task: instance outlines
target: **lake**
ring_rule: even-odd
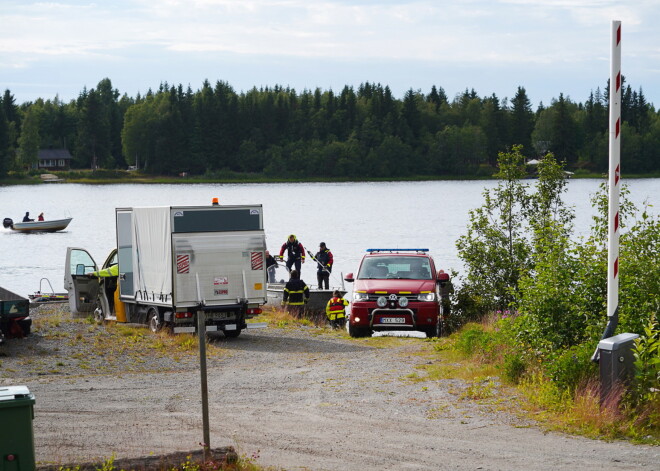
[[[316,254],[320,241],[325,242],[336,258],[330,285],[341,286],[340,273],[354,272],[366,248],[429,248],[440,268],[461,270],[461,261],[457,258],[456,240],[465,233],[470,211],[483,203],[482,191],[497,186],[497,181],[443,181],[421,182],[240,184],[126,184],[100,185],[63,183],[0,187],[0,218],[10,217],[17,223],[28,210],[33,218],[43,211],[47,220],[72,216],[73,220],[65,232],[38,234],[22,234],[0,227],[0,286],[25,296],[39,290],[42,277],[48,279],[56,291],[62,291],[66,246],[87,248],[100,265],[115,245],[114,211],[116,207],[147,206],[210,205],[213,197],[218,197],[221,204],[262,204],[267,244],[270,252],[276,255],[290,233],[296,234],[306,248]],[[576,208],[576,232],[587,234],[594,213],[589,197],[597,191],[600,180],[570,180],[565,201]],[[657,205],[660,199],[660,179],[628,179],[632,201],[641,206],[645,201]],[[316,271],[313,261],[303,264],[302,277],[309,284],[316,284]],[[43,291],[50,291],[47,283],[43,281]]]

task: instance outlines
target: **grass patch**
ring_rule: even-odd
[[[414,382],[460,379],[467,383],[467,388],[458,388],[454,391],[462,400],[489,401],[498,397],[516,399],[498,402],[498,409],[530,418],[546,429],[605,440],[624,439],[639,443],[660,445],[660,398],[640,410],[630,410],[621,392],[607,403],[600,405],[600,386],[598,380],[586,375],[582,376],[574,373],[576,358],[580,358],[582,351],[569,351],[568,360],[559,355],[550,367],[537,359],[527,359],[512,352],[492,323],[487,321],[483,324],[468,324],[448,338],[435,339],[429,342],[431,349],[428,363],[420,366],[418,371],[406,378]],[[580,382],[576,388],[560,387],[569,380],[562,379],[569,374]]]

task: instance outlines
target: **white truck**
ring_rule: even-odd
[[[69,294],[70,307],[73,314],[93,313],[97,320],[114,320],[118,322],[146,323],[154,333],[165,327],[176,333],[196,331],[198,309],[205,311],[207,331],[222,330],[227,337],[237,337],[247,326],[246,320],[261,313],[261,306],[267,302],[265,254],[262,205],[218,206],[121,207],[116,209],[116,227],[117,247],[110,254],[100,269],[108,269],[117,264],[117,276],[103,277],[89,276],[99,268],[86,249],[71,247],[67,248],[64,285]]]

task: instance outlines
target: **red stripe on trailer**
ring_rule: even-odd
[[[177,273],[180,274],[185,274],[189,273],[190,265],[190,255],[177,255]]]
[[[254,270],[259,270],[263,269],[263,260],[264,260],[262,252],[252,252],[251,255],[251,269]]]

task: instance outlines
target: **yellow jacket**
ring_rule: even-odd
[[[345,318],[345,307],[349,305],[349,302],[345,299],[341,297],[332,297],[328,302],[326,306],[326,314],[329,320],[332,321],[339,319]]]
[[[109,268],[97,271],[90,274],[91,275],[99,277],[114,277],[118,276],[118,266],[119,265],[115,264],[109,267]]]

